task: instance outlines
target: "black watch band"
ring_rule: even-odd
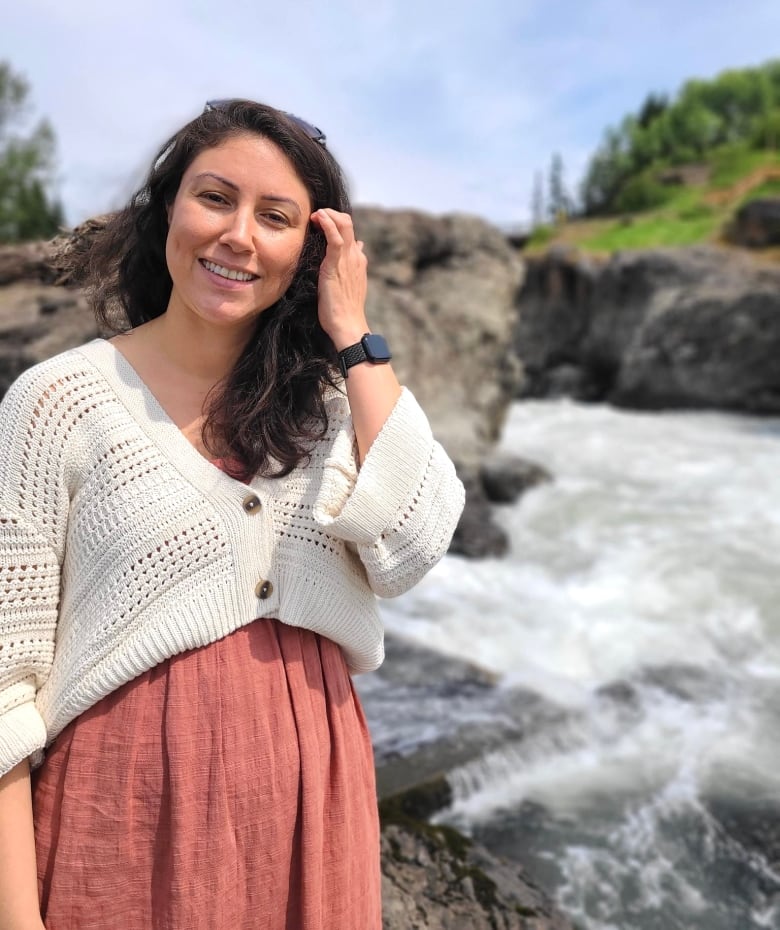
[[[386,341],[381,335],[372,333],[365,333],[359,342],[344,349],[338,353],[340,370],[344,378],[348,378],[348,369],[363,362],[369,362],[375,364],[381,364],[389,362],[392,356]]]

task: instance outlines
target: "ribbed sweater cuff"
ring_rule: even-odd
[[[5,774],[24,759],[43,749],[46,742],[46,729],[43,719],[32,702],[27,702],[11,709],[0,718],[0,775]]]
[[[388,419],[367,453],[354,486],[339,513],[329,517],[320,512],[315,517],[335,535],[361,545],[370,545],[398,518],[416,492],[420,489],[432,452],[433,438],[428,420],[411,392],[404,388]]]

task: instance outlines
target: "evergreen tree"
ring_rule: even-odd
[[[549,174],[548,189],[548,212],[552,222],[564,221],[571,211],[571,201],[565,186],[563,159],[559,153],[555,153],[552,157]]]
[[[64,221],[61,205],[49,197],[47,192],[54,166],[55,144],[54,132],[47,120],[41,120],[33,128],[28,127],[27,110],[30,87],[24,78],[14,73],[8,63],[0,62],[0,244],[52,237]]]

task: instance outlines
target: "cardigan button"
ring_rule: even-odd
[[[260,580],[255,587],[255,594],[259,599],[264,600],[268,598],[273,592],[273,586],[271,582],[267,580]]]
[[[243,508],[247,514],[254,515],[261,509],[261,500],[254,494],[248,494],[243,500],[242,504]]]

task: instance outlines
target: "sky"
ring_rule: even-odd
[[[574,193],[605,129],[638,109],[649,92],[675,94],[687,79],[712,77],[726,69],[755,66],[780,55],[780,0],[478,0],[352,0],[256,2],[204,0],[133,0],[132,4],[70,0],[27,0],[6,6],[0,19],[0,57],[30,81],[33,116],[49,118],[57,138],[57,191],[70,224],[122,205],[136,189],[162,141],[200,112],[206,99],[240,96],[260,100],[296,114],[324,129],[329,147],[346,171],[354,203],[446,213],[473,213],[506,228],[522,227],[530,220],[535,174],[547,175],[553,152],[562,155],[566,185]]]

